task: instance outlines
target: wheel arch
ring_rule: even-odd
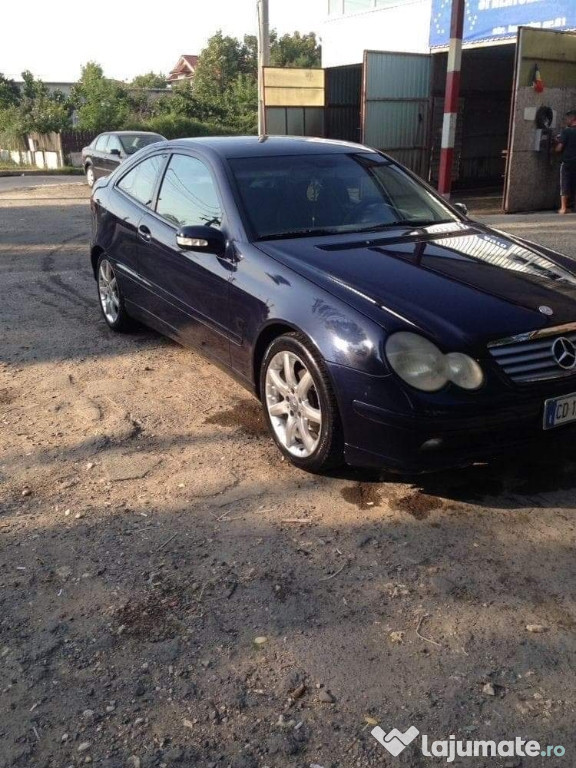
[[[262,362],[266,351],[270,344],[277,338],[288,333],[296,333],[305,338],[322,358],[321,352],[316,342],[300,328],[286,321],[273,321],[264,327],[260,332],[254,344],[252,360],[252,371],[255,393],[259,399],[261,395],[260,388],[260,371]]]
[[[91,261],[92,269],[95,279],[97,276],[97,266],[98,260],[101,254],[104,253],[104,249],[97,245],[92,248],[91,253]]]

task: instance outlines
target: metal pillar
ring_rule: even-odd
[[[450,198],[452,179],[452,173],[460,88],[463,26],[464,20],[465,0],[452,0],[451,26],[446,83],[444,113],[440,162],[438,190],[446,199]]]
[[[258,131],[260,136],[266,134],[266,121],[264,97],[264,67],[269,66],[270,62],[269,10],[268,5],[268,0],[258,0],[258,19],[259,23],[258,44]]]

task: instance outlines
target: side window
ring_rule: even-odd
[[[114,148],[122,152],[122,146],[117,136],[113,135],[110,135],[106,150],[107,152],[111,152]]]
[[[215,182],[209,169],[198,159],[183,155],[172,155],[161,186],[157,207],[158,214],[177,226],[196,225],[212,226],[219,229],[222,221],[222,212],[217,193]]]
[[[154,155],[139,163],[123,176],[117,184],[118,188],[145,205],[150,206],[153,200],[155,186],[160,172],[163,166],[166,155]]]
[[[104,135],[101,135],[97,140],[94,148],[98,151],[105,151],[106,146],[108,142],[109,136],[108,134]]]

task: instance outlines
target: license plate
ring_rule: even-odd
[[[544,421],[543,428],[546,430],[571,422],[576,421],[576,393],[567,396],[556,398],[546,400],[544,406]]]

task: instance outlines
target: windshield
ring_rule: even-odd
[[[140,149],[153,143],[155,143],[163,140],[163,137],[159,135],[153,135],[132,134],[128,135],[122,135],[118,137],[126,154],[131,155]]]
[[[402,224],[410,226],[423,225],[457,220],[445,205],[415,181],[399,167],[379,155],[368,153],[254,157],[229,160],[237,182],[245,210],[258,239],[293,237],[317,234],[376,231]]]

